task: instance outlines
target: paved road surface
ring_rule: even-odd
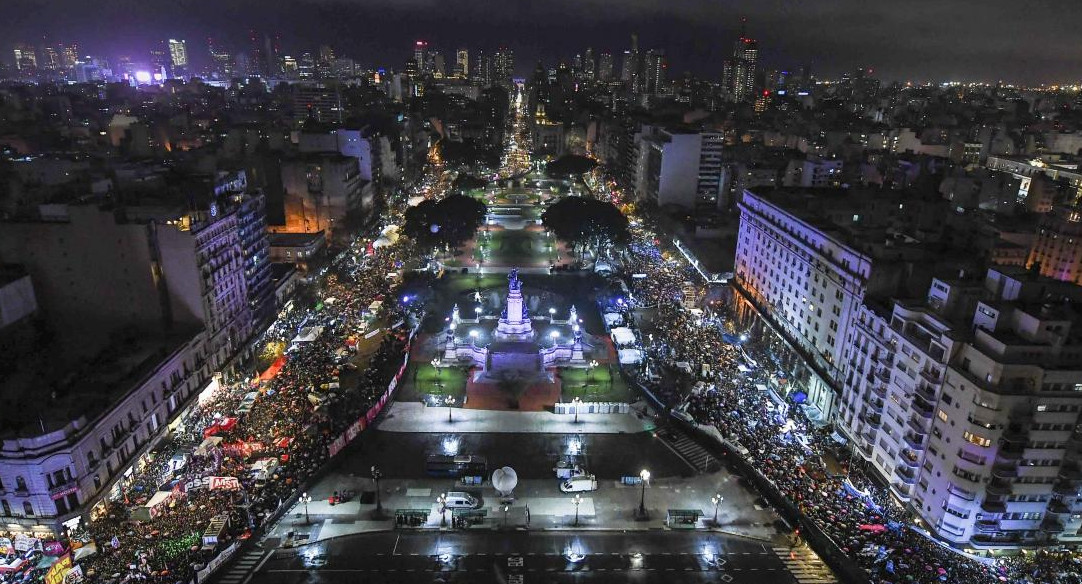
[[[643,531],[639,532],[516,532],[481,534],[387,532],[346,537],[292,550],[281,550],[266,559],[251,577],[234,581],[272,584],[331,583],[411,584],[416,583],[500,583],[629,582],[644,583],[711,582],[765,584],[825,584],[837,581],[820,561],[804,549],[795,550],[711,533]],[[581,558],[569,558],[569,553],[581,554]]]

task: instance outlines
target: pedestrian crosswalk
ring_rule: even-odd
[[[682,432],[669,428],[660,433],[670,447],[699,472],[708,472],[716,469],[719,465],[718,460],[702,446],[690,438]]]
[[[221,573],[220,577],[216,580],[217,584],[245,584],[258,566],[264,555],[264,551],[259,549],[248,551],[241,555],[233,562],[226,567]]]
[[[773,551],[782,561],[799,584],[832,584],[838,582],[831,571],[813,550],[806,546],[801,546],[796,548],[780,547],[772,547]]]

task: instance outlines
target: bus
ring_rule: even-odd
[[[484,457],[472,455],[459,455],[455,456],[434,454],[427,457],[426,468],[426,473],[431,476],[458,478],[466,476],[486,476],[487,470],[487,463]]]

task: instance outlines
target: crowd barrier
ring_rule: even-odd
[[[559,414],[574,414],[578,413],[583,414],[627,414],[630,410],[630,405],[626,403],[616,402],[585,402],[575,403],[570,402],[566,403],[554,403],[554,413]]]

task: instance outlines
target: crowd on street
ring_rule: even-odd
[[[646,381],[662,400],[685,411],[696,423],[714,426],[778,493],[824,533],[840,553],[867,571],[874,584],[1015,582],[1020,583],[1082,583],[1079,562],[1074,554],[1051,552],[1032,553],[994,561],[968,557],[943,546],[913,527],[903,508],[890,499],[887,491],[855,469],[829,470],[823,454],[839,446],[830,438],[830,429],[813,426],[798,406],[769,390],[754,365],[771,361],[769,354],[757,354],[755,342],[743,343],[733,330],[727,335],[709,313],[683,306],[684,282],[696,280],[694,271],[675,254],[663,254],[648,231],[640,230],[624,259],[623,272],[629,277],[632,309],[642,322],[648,365],[636,373],[655,372]]]
[[[324,275],[317,304],[284,314],[265,332],[258,345],[290,346],[267,375],[222,380],[217,390],[203,396],[119,487],[117,494],[94,519],[68,534],[68,546],[97,550],[77,560],[86,578],[96,582],[151,582],[168,584],[192,581],[195,573],[232,542],[248,538],[258,531],[327,460],[329,443],[377,402],[402,363],[408,335],[408,316],[398,302],[377,302],[394,296],[400,280],[393,276],[402,266],[398,247],[374,249],[355,245],[336,259]],[[341,349],[351,349],[362,336],[377,328],[384,329],[381,343],[364,368],[345,375]],[[301,328],[322,331],[313,339],[293,343]],[[152,508],[147,507],[159,492],[169,495]],[[226,477],[224,483],[210,483],[210,477]],[[370,312],[373,303],[381,306],[377,315]]]

